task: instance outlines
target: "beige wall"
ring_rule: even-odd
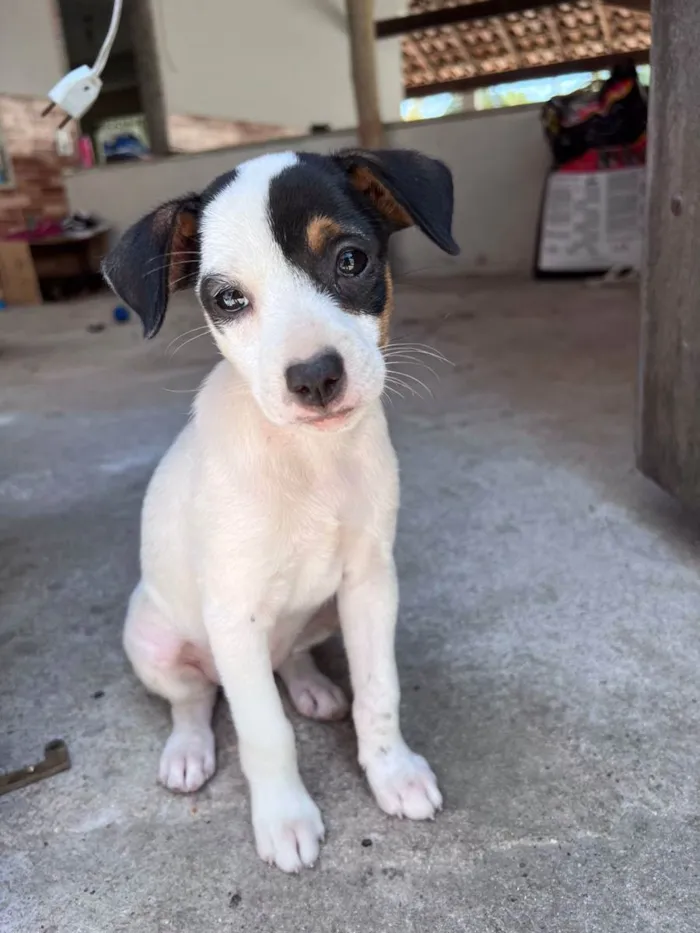
[[[413,229],[396,237],[399,268],[405,270],[479,272],[528,272],[532,266],[540,200],[550,156],[539,123],[539,108],[519,108],[511,110],[392,126],[388,132],[392,145],[419,149],[444,160],[453,170],[455,185],[454,233],[463,250],[459,258],[446,257]],[[322,152],[355,144],[354,134],[349,132],[181,157],[151,163],[114,165],[74,175],[67,181],[71,205],[76,209],[97,211],[120,231],[157,203],[185,192],[201,188],[219,174],[262,152],[291,148]]]
[[[349,72],[349,54],[345,14],[345,0],[206,0],[152,0],[167,113],[263,123],[294,128],[305,133],[312,123],[328,123],[334,128],[355,125],[355,116]],[[378,43],[378,75],[385,121],[397,120],[402,96],[399,40]],[[403,11],[406,0],[376,0],[377,19]]]
[[[461,248],[461,254],[454,259],[431,247],[415,229],[401,234],[399,256],[404,267],[417,270],[428,264],[432,271],[458,269],[471,273],[494,272],[528,272],[532,270],[541,197],[551,158],[540,123],[540,107],[536,106],[481,113],[473,112],[461,117],[404,124],[390,133],[392,145],[416,149],[446,161],[453,173],[455,193],[454,235]]]
[[[48,92],[66,71],[65,56],[56,11],[53,0],[0,0],[0,94],[45,98]]]

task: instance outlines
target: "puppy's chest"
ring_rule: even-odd
[[[281,608],[292,611],[314,608],[334,595],[340,583],[346,553],[354,538],[371,518],[372,506],[361,473],[350,464],[346,464],[340,469],[321,469],[305,470],[287,480],[279,488],[271,523],[272,581],[271,594]]]

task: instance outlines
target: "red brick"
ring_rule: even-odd
[[[55,133],[61,115],[42,118],[41,114],[46,102],[42,100],[0,95],[0,117],[5,145],[11,159],[14,179],[14,188],[0,188],[0,236],[26,228],[29,219],[38,220],[44,217],[59,219],[69,211],[62,175],[63,167],[75,164],[73,159],[59,157],[55,150]]]

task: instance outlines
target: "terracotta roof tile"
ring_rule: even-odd
[[[617,53],[640,52],[650,47],[650,15],[605,5],[599,0],[573,0],[553,4],[547,7],[414,32],[403,38],[403,78],[407,92],[450,81],[491,76],[507,81],[507,73],[529,67],[565,63]],[[410,0],[408,13],[415,14],[476,0]]]

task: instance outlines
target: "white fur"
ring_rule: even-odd
[[[338,612],[349,660],[360,761],[379,805],[388,813],[420,819],[432,817],[442,803],[434,777],[424,760],[407,749],[398,724],[399,689],[393,648],[398,596],[392,553],[398,500],[397,466],[380,400],[384,375],[375,321],[344,313],[285,261],[266,225],[266,198],[270,180],[296,157],[276,154],[251,162],[207,210],[202,227],[202,274],[230,275],[252,294],[255,308],[245,319],[213,332],[226,359],[217,365],[198,394],[193,417],[158,466],[145,498],[142,525],[142,578],[133,595],[125,627],[125,649],[145,686],[171,701],[174,727],[161,759],[160,780],[173,790],[196,791],[214,771],[214,740],[210,723],[217,682],[223,684],[237,731],[241,764],[250,786],[254,832],[260,857],[288,872],[315,863],[323,833],[323,822],[298,773],[293,730],[285,715],[273,672],[278,671],[299,711],[318,718],[334,718],[345,710],[345,695],[316,669],[308,650],[333,630]],[[337,431],[306,424],[284,389],[284,367],[329,345],[340,349],[349,375],[346,401],[354,410]]]

